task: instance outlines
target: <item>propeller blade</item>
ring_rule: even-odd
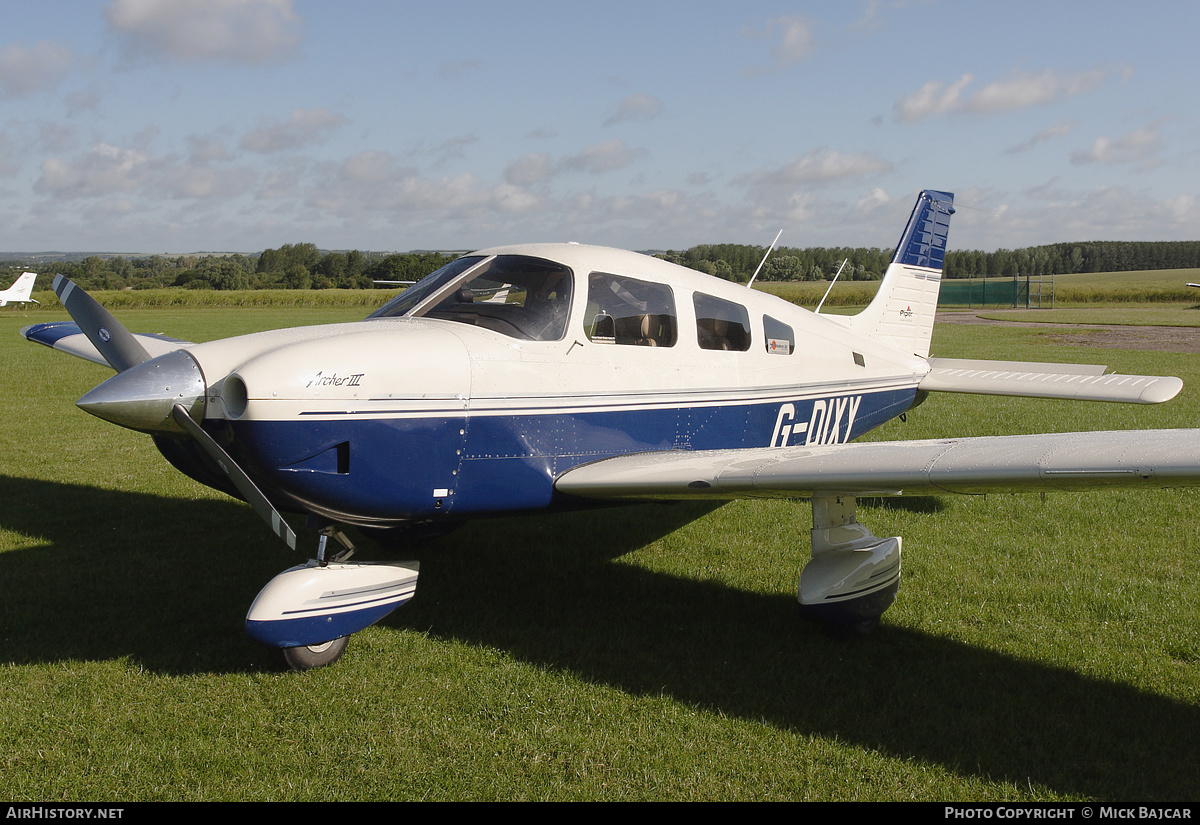
[[[206,432],[188,414],[183,405],[175,405],[172,410],[172,416],[176,422],[192,436],[225,473],[247,501],[270,527],[274,533],[286,542],[291,549],[297,549],[297,539],[296,534],[284,519],[250,478],[210,435]]]
[[[130,332],[93,298],[73,282],[61,275],[56,275],[53,282],[53,290],[68,313],[95,347],[118,373],[150,359],[150,355]]]

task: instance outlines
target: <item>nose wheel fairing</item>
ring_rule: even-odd
[[[417,562],[371,563],[338,563],[323,565],[316,559],[292,568],[273,578],[260,592],[246,616],[246,633],[255,640],[274,647],[287,648],[317,645],[350,635],[378,621],[412,598],[415,592],[419,567]]]

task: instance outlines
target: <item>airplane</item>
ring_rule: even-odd
[[[362,321],[270,331],[201,343],[130,332],[83,290],[59,275],[53,288],[74,322],[41,323],[21,330],[26,339],[112,367],[117,372],[76,402],[90,414],[148,435],[166,459],[189,477],[247,501],[291,549],[298,541],[283,512],[302,514],[319,532],[315,557],[282,573],[264,587],[246,615],[249,636],[280,649],[297,671],[327,665],[341,657],[349,637],[413,597],[419,572],[416,562],[352,562],[347,527],[379,540],[442,530],[468,519],[644,500],[809,497],[812,501],[812,556],[801,572],[796,595],[804,614],[828,626],[869,633],[895,599],[900,579],[901,537],[877,537],[855,517],[858,496],[1200,485],[1200,430],[1078,433],[859,443],[854,440],[940,391],[1152,404],[1168,401],[1183,387],[1179,378],[1105,374],[1105,367],[929,357],[953,201],[949,192],[921,191],[875,297],[857,316],[819,315],[769,294],[636,253],[567,242],[498,247],[465,254],[406,289]]]
[[[6,306],[9,302],[20,303],[26,303],[30,302],[40,304],[37,300],[31,298],[31,292],[38,274],[31,272],[23,272],[9,288],[0,292],[0,307]]]

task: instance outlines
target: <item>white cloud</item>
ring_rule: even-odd
[[[119,192],[131,192],[137,189],[146,170],[147,155],[137,150],[124,149],[105,143],[100,143],[73,164],[53,157],[45,159],[42,164],[42,176],[35,186],[37,191],[63,198],[77,198],[108,195]]]
[[[930,81],[915,93],[898,98],[894,105],[896,120],[903,122],[915,122],[925,118],[945,113],[969,113],[986,114],[1047,104],[1089,92],[1113,75],[1127,76],[1131,70],[1125,65],[1110,65],[1079,72],[1058,72],[1049,68],[1038,73],[1020,72],[1007,79],[991,82],[972,94],[966,94],[966,88],[975,78],[967,72],[949,86],[939,81]]]
[[[471,134],[457,137],[448,138],[436,147],[431,149],[420,148],[413,154],[420,153],[430,154],[436,158],[436,164],[440,166],[455,160],[466,159],[466,148],[480,141],[477,135]]]
[[[11,44],[0,50],[0,97],[13,98],[26,96],[56,88],[73,64],[73,56],[69,47],[62,43],[51,41],[41,41],[32,46]]]
[[[779,168],[755,171],[739,180],[757,186],[784,187],[790,188],[799,185],[814,185],[891,171],[892,163],[867,153],[845,153],[820,147],[800,157],[792,159]]]
[[[1071,162],[1078,165],[1094,163],[1107,164],[1121,164],[1145,160],[1158,152],[1160,148],[1160,130],[1161,122],[1156,122],[1142,128],[1115,138],[1104,136],[1098,137],[1089,149],[1071,153]]]
[[[1010,147],[1005,150],[1005,154],[1017,154],[1029,151],[1039,144],[1043,142],[1067,135],[1073,127],[1073,123],[1060,120],[1052,126],[1037,133],[1027,141]]]
[[[655,119],[661,114],[664,107],[662,101],[648,94],[633,94],[622,100],[616,112],[605,121],[605,126],[628,121],[646,121]]]
[[[913,122],[945,112],[955,110],[961,105],[962,93],[966,86],[973,81],[973,75],[966,73],[948,87],[940,81],[930,81],[912,95],[900,97],[894,104],[897,120],[904,122]]]
[[[645,154],[644,150],[630,148],[621,139],[611,139],[586,148],[577,153],[554,160],[548,153],[531,153],[511,162],[505,169],[505,180],[510,184],[518,186],[532,186],[565,172],[582,172],[598,175],[626,167]]]
[[[1200,220],[1200,201],[1194,195],[1176,195],[1156,199],[1118,186],[1104,186],[1088,191],[1071,191],[1061,188],[1024,203],[996,207],[986,210],[959,211],[955,221],[962,217],[963,239],[970,223],[969,238],[955,244],[956,248],[994,249],[1099,239],[1112,240],[1134,239],[1183,240],[1195,237],[1195,227]],[[980,195],[975,197],[964,196],[956,200],[982,205],[995,202],[999,195],[990,196]]]
[[[327,134],[347,122],[347,118],[326,108],[311,109],[293,109],[287,122],[263,119],[258,127],[245,135],[240,142],[241,148],[257,153],[266,154],[294,149],[323,140]]]
[[[750,32],[749,36],[756,38],[769,38],[773,40],[771,48],[772,59],[768,66],[747,69],[746,74],[755,74],[760,72],[786,68],[811,56],[815,51],[813,32],[816,24],[807,18],[794,15],[785,15],[769,21],[763,31]]]
[[[625,167],[633,163],[637,157],[645,154],[644,150],[632,149],[619,139],[611,139],[586,148],[577,154],[564,157],[560,162],[562,168],[574,171],[581,171],[593,174],[601,174]]]
[[[372,212],[424,213],[428,217],[487,202],[490,194],[475,176],[466,174],[450,178],[425,178],[414,168],[399,165],[389,153],[364,150],[338,165],[325,164],[319,167],[319,173],[309,177],[309,194],[306,201],[309,205],[342,217],[350,217]]]
[[[190,136],[186,139],[190,147],[189,156],[194,163],[206,163],[216,161],[224,161],[229,159],[230,155],[223,142],[218,139],[198,136]]]
[[[237,63],[259,65],[278,61],[291,55],[300,40],[301,18],[293,11],[293,0],[114,0],[103,12],[111,27],[125,38],[127,46],[133,54],[149,54],[169,59],[190,60],[226,60]]]
[[[778,40],[772,48],[772,53],[775,59],[775,65],[780,68],[791,65],[811,55],[814,51],[813,36],[814,22],[798,16],[783,16],[768,23],[768,28],[778,36]]]
[[[891,202],[891,200],[884,189],[877,187],[859,197],[853,208],[853,213],[859,216],[865,216],[873,214],[881,207],[885,206]]]
[[[1048,69],[1038,73],[1020,73],[1006,80],[990,83],[974,94],[965,102],[964,111],[980,113],[990,113],[1003,110],[1026,108],[1068,98],[1091,91],[1113,73],[1120,71],[1120,67],[1100,67],[1083,72],[1061,73]]]
[[[509,184],[526,187],[534,185],[551,177],[555,172],[555,165],[549,154],[542,152],[537,153],[530,153],[509,163],[504,172],[505,179]]]
[[[69,162],[53,156],[42,161],[42,176],[35,184],[35,191],[56,199],[82,199],[137,194],[151,202],[165,198],[203,199],[236,197],[247,190],[255,176],[252,171],[242,168],[215,168],[206,163],[188,162],[174,156],[154,156],[142,149],[121,147],[100,142],[83,155]]]

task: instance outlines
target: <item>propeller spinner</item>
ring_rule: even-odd
[[[84,394],[76,404],[85,411],[118,425],[144,432],[188,436],[198,443],[275,533],[293,549],[297,546],[296,534],[249,476],[201,426],[205,412],[207,387],[201,366],[190,352],[180,349],[152,358],[135,336],[88,294],[62,275],[56,275],[53,285],[54,291],[80,329],[118,374]]]

